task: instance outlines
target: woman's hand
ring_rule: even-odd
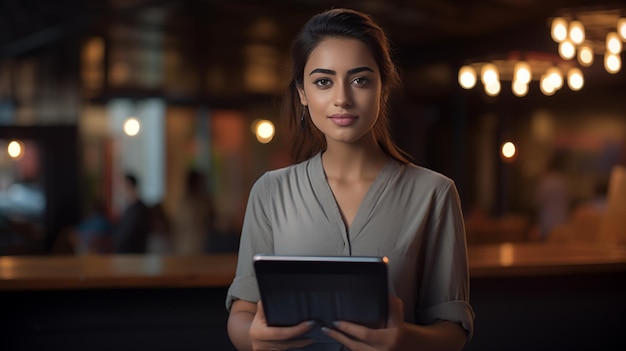
[[[367,350],[386,351],[394,350],[400,339],[404,331],[403,304],[402,300],[396,297],[390,297],[389,317],[387,327],[380,329],[372,329],[356,324],[344,321],[339,321],[335,323],[336,330],[328,328],[321,328],[325,333],[345,346],[352,351],[363,351]]]
[[[274,351],[285,350],[304,347],[312,343],[311,339],[299,338],[304,334],[313,328],[314,324],[306,321],[294,326],[288,327],[268,327],[262,304],[259,300],[257,304],[256,312],[249,330],[249,335],[253,350],[270,350]]]

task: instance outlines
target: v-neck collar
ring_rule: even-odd
[[[370,215],[374,209],[378,199],[388,183],[388,181],[398,168],[398,163],[394,160],[390,158],[379,172],[367,191],[349,228],[343,219],[338,205],[326,176],[323,166],[321,152],[310,159],[310,166],[308,169],[308,173],[314,192],[320,194],[319,198],[323,206],[327,217],[338,225],[338,229],[347,243],[358,236]]]

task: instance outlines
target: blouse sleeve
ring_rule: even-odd
[[[257,302],[260,298],[255,274],[253,266],[253,256],[258,253],[271,254],[274,250],[271,224],[267,210],[270,208],[270,174],[266,173],[256,181],[252,188],[249,196],[244,219],[240,241],[237,266],[236,275],[228,290],[226,301],[226,307],[229,311],[233,301],[239,299],[253,302]]]
[[[474,313],[469,303],[469,275],[467,257],[467,250],[464,225],[459,196],[454,184],[451,179],[448,184],[437,193],[434,212],[428,225],[424,263],[424,276],[418,287],[419,293],[419,300],[416,306],[416,322],[420,324],[431,324],[439,319],[457,323],[465,329],[469,340],[473,334]]]

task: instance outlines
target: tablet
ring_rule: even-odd
[[[372,328],[381,328],[386,326],[388,314],[388,257],[322,256],[294,256],[254,255],[254,266],[267,323],[271,326],[291,326],[303,321],[314,320],[318,326],[332,327],[332,321],[344,320],[352,322]]]

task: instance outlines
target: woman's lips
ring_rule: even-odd
[[[347,114],[334,114],[329,117],[333,122],[334,123],[339,126],[348,126],[356,122],[358,118],[358,117],[353,115]]]

